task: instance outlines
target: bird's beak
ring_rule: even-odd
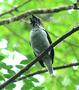
[[[32,15],[32,18],[31,16],[30,21],[32,26],[36,26],[38,22],[37,21],[38,18],[36,16]]]
[[[33,19],[37,19],[37,17],[33,15],[32,16]]]
[[[32,17],[30,19],[31,24],[33,27],[38,26],[41,24],[40,19],[34,15],[32,15]]]
[[[32,23],[36,21],[37,19],[37,17],[33,15],[32,16],[30,19],[31,24]]]

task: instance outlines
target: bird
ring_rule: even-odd
[[[36,17],[38,16],[32,15],[30,19],[30,24],[32,28],[32,30],[30,32],[30,43],[34,53],[36,57],[40,54],[47,48],[49,47],[52,42],[52,41],[47,31],[45,30],[41,21],[40,18]],[[42,67],[46,67],[50,75],[53,75],[53,69],[52,65],[54,60],[54,49],[52,46],[52,48],[42,59],[38,61]]]

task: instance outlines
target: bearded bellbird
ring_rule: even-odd
[[[32,17],[30,19],[31,24],[32,28],[31,32],[30,33],[30,42],[34,52],[35,56],[37,56],[43,51],[47,48],[49,47],[52,42],[48,33],[47,34],[47,30],[46,32],[45,29],[43,27],[40,19],[34,15],[32,15]],[[53,76],[53,68],[52,67],[54,55],[54,49],[52,48],[39,62],[43,68],[44,67],[46,66],[51,76],[52,74]]]

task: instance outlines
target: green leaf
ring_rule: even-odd
[[[5,79],[5,77],[3,73],[1,71],[0,74],[0,81],[6,80]]]
[[[24,84],[21,90],[30,89],[32,89],[34,87],[33,83],[31,79],[26,79],[22,82],[24,82]]]
[[[0,61],[4,59],[6,57],[4,55],[0,55]]]
[[[25,66],[20,65],[16,65],[16,67],[19,69],[21,69]]]
[[[12,76],[16,74],[15,71],[11,70],[8,70],[8,73]]]
[[[5,78],[9,78],[13,75],[8,74],[4,74]]]
[[[38,79],[34,78],[35,77],[30,77],[30,80],[37,83],[39,82]]]
[[[27,60],[23,60],[19,63],[22,64],[26,65],[30,62]]]
[[[4,62],[0,62],[0,68],[6,68],[6,64]]]
[[[4,88],[7,90],[12,90],[17,86],[15,84],[11,83],[9,85]]]

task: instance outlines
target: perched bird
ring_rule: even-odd
[[[46,32],[42,25],[41,20],[37,17],[33,15],[32,16],[30,19],[31,24],[32,28],[31,32],[30,33],[30,42],[34,52],[35,56],[37,56],[43,51],[47,48],[49,47],[52,42],[49,35],[48,36],[47,30]],[[53,48],[42,58],[43,59],[38,62],[40,63],[42,67],[45,67],[46,66],[51,76],[52,74],[53,76],[53,68],[52,67],[54,55],[54,49]]]

